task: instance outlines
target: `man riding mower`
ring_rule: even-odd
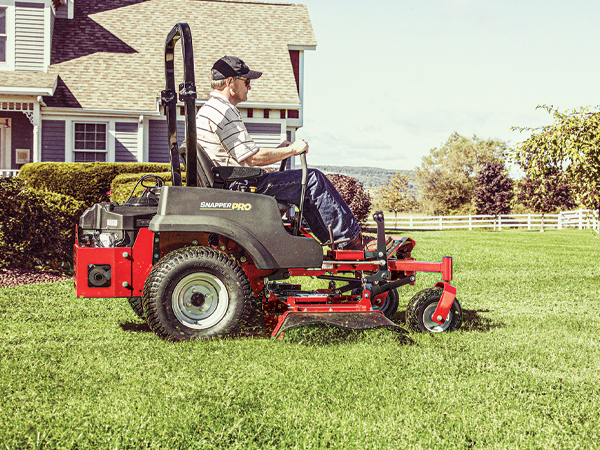
[[[78,297],[128,297],[138,313],[146,319],[151,329],[164,339],[177,340],[236,335],[248,320],[253,302],[259,303],[265,316],[265,328],[275,337],[281,337],[286,330],[314,323],[359,329],[398,326],[389,319],[397,310],[399,303],[398,287],[409,284],[414,285],[418,271],[441,273],[442,280],[433,287],[419,292],[409,301],[405,323],[412,331],[431,332],[449,331],[459,328],[462,321],[462,311],[452,284],[452,258],[444,257],[441,262],[419,262],[410,256],[415,242],[408,238],[386,237],[383,213],[374,213],[378,235],[372,246],[348,246],[348,239],[335,239],[331,223],[327,228],[327,237],[319,242],[303,226],[308,174],[305,152],[300,155],[302,165],[300,197],[296,214],[288,219],[289,204],[279,204],[275,198],[255,192],[228,189],[234,183],[244,185],[261,178],[265,172],[258,167],[216,166],[196,139],[196,95],[191,34],[187,23],[178,23],[168,35],[165,48],[166,88],[161,94],[168,125],[168,145],[171,164],[172,186],[167,186],[158,176],[147,175],[140,181],[145,188],[144,194],[121,205],[114,202],[96,204],[81,216],[75,248],[75,280]],[[182,46],[184,65],[184,83],[179,85],[179,100],[185,104],[186,136],[182,150],[186,173],[186,187],[182,182],[176,118],[177,97],[174,74],[174,47],[180,39]],[[327,289],[306,291],[292,277],[314,277],[329,281]]]

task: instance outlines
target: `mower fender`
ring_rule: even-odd
[[[441,282],[436,283],[434,287],[439,287],[443,289],[443,292],[436,309],[433,314],[431,318],[434,322],[440,324],[444,324],[448,314],[454,302],[456,295],[456,288],[448,283],[440,281]]]
[[[200,223],[188,224],[188,227],[183,228],[179,231],[213,234],[219,235],[232,240],[241,246],[250,256],[258,269],[267,269],[280,268],[274,257],[270,252],[251,232],[240,225],[240,224],[220,219],[218,220],[208,217]],[[186,218],[182,216],[178,219],[173,217],[174,220],[178,220],[182,221]]]
[[[258,269],[321,268],[323,259],[322,247],[315,239],[291,235],[284,228],[275,198],[264,195],[235,191],[205,188],[164,186],[161,192],[158,213],[151,221],[149,227],[154,233],[171,232],[190,232],[213,233],[226,237],[240,244],[251,256]]]

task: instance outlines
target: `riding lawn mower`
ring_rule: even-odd
[[[187,23],[177,23],[167,36],[165,47],[166,88],[161,94],[168,126],[168,145],[171,165],[172,187],[156,175],[146,175],[139,181],[145,189],[141,197],[129,198],[123,205],[113,202],[98,203],[86,210],[80,219],[74,251],[76,296],[94,298],[127,297],[134,309],[160,337],[174,341],[235,335],[242,330],[255,304],[264,312],[265,330],[278,339],[289,329],[316,323],[356,329],[387,327],[404,330],[389,319],[399,307],[398,287],[415,284],[417,271],[441,273],[441,280],[432,287],[418,292],[409,302],[406,313],[406,326],[414,332],[438,332],[455,330],[462,324],[462,311],[452,284],[452,257],[443,257],[441,262],[420,262],[411,257],[414,241],[405,237],[394,237],[393,246],[386,246],[384,216],[378,211],[373,217],[377,225],[377,251],[343,250],[330,233],[329,242],[320,244],[303,225],[303,209],[308,171],[305,154],[300,156],[302,167],[302,199],[296,211],[288,205],[281,205],[272,197],[254,193],[251,188],[230,191],[230,184],[254,180],[264,173],[261,168],[215,166],[196,140],[196,93],[191,32]],[[175,44],[181,40],[184,65],[184,83],[179,85],[179,100],[185,104],[186,142],[178,146],[176,117],[177,99],[174,70]],[[313,277],[328,281],[328,288],[304,291],[296,277]],[[182,160],[185,168],[186,186],[182,181]],[[286,170],[284,160],[279,170]]]

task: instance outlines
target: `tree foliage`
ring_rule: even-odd
[[[366,220],[371,208],[371,199],[369,194],[364,188],[363,184],[355,178],[349,176],[338,174],[328,174],[326,175],[348,205],[358,222],[362,222]]]
[[[600,111],[590,111],[589,107],[562,112],[551,106],[543,105],[538,107],[546,110],[553,118],[554,124],[536,128],[524,127],[516,127],[512,129],[532,133],[528,139],[518,144],[513,151],[513,159],[525,172],[529,179],[536,180],[547,178],[554,174],[564,172],[565,179],[573,186],[576,200],[593,209],[598,209],[600,205],[600,154],[598,150],[600,146]]]
[[[503,163],[495,162],[490,163],[486,163],[478,173],[476,177],[476,182],[478,186],[474,191],[474,200],[477,214],[496,215],[509,213],[511,209],[511,202],[514,197],[513,182],[508,176]]]
[[[417,203],[412,192],[411,180],[409,174],[397,173],[389,180],[389,184],[379,187],[374,190],[374,203],[377,209],[394,212],[395,216],[399,212],[407,212],[412,210],[416,207]]]
[[[469,138],[464,137],[454,132],[443,146],[431,150],[429,155],[424,157],[421,166],[415,169],[415,181],[419,184],[420,196],[420,201],[424,209],[434,214],[446,214],[458,212],[469,208],[476,184],[475,177],[484,164],[491,162],[503,162],[506,155],[507,145],[504,141],[493,139],[482,139],[476,136]]]
[[[555,171],[549,173],[542,177],[534,178],[527,176],[520,181],[518,186],[517,197],[520,202],[527,207],[536,212],[543,213],[550,213],[559,210],[567,210],[575,208],[577,205],[573,198],[573,186],[567,181],[564,173]]]

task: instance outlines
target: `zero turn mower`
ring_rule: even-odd
[[[441,262],[420,262],[411,257],[414,241],[405,237],[395,237],[394,245],[386,250],[384,218],[380,211],[373,216],[377,224],[377,252],[342,250],[333,239],[322,245],[302,227],[303,201],[294,217],[284,219],[281,212],[289,208],[268,196],[228,188],[232,182],[257,179],[264,171],[253,167],[216,167],[196,141],[196,94],[191,33],[187,23],[178,23],[168,35],[165,47],[166,88],[161,95],[168,125],[168,142],[173,186],[167,186],[159,176],[146,175],[139,181],[145,189],[141,197],[128,199],[122,206],[114,202],[99,203],[85,211],[80,219],[74,251],[75,263],[74,279],[78,297],[127,297],[136,312],[146,319],[151,329],[163,339],[178,340],[235,335],[247,321],[254,302],[259,303],[265,316],[265,327],[273,337],[281,337],[286,330],[314,323],[359,329],[386,327],[401,329],[389,319],[397,310],[399,303],[398,287],[415,284],[416,272],[438,272],[442,279],[432,287],[418,292],[409,302],[406,313],[406,327],[417,332],[455,331],[462,323],[462,311],[452,284],[452,257],[444,257]],[[174,72],[174,48],[181,39],[184,64],[184,83],[179,85],[179,98],[185,105],[186,134],[184,146],[178,149],[176,115],[177,99]],[[303,291],[301,285],[289,282],[291,277],[314,277],[329,281],[328,289]],[[301,154],[303,175],[301,187],[304,199],[307,175],[306,156]],[[185,163],[186,185],[182,185],[180,156]]]

